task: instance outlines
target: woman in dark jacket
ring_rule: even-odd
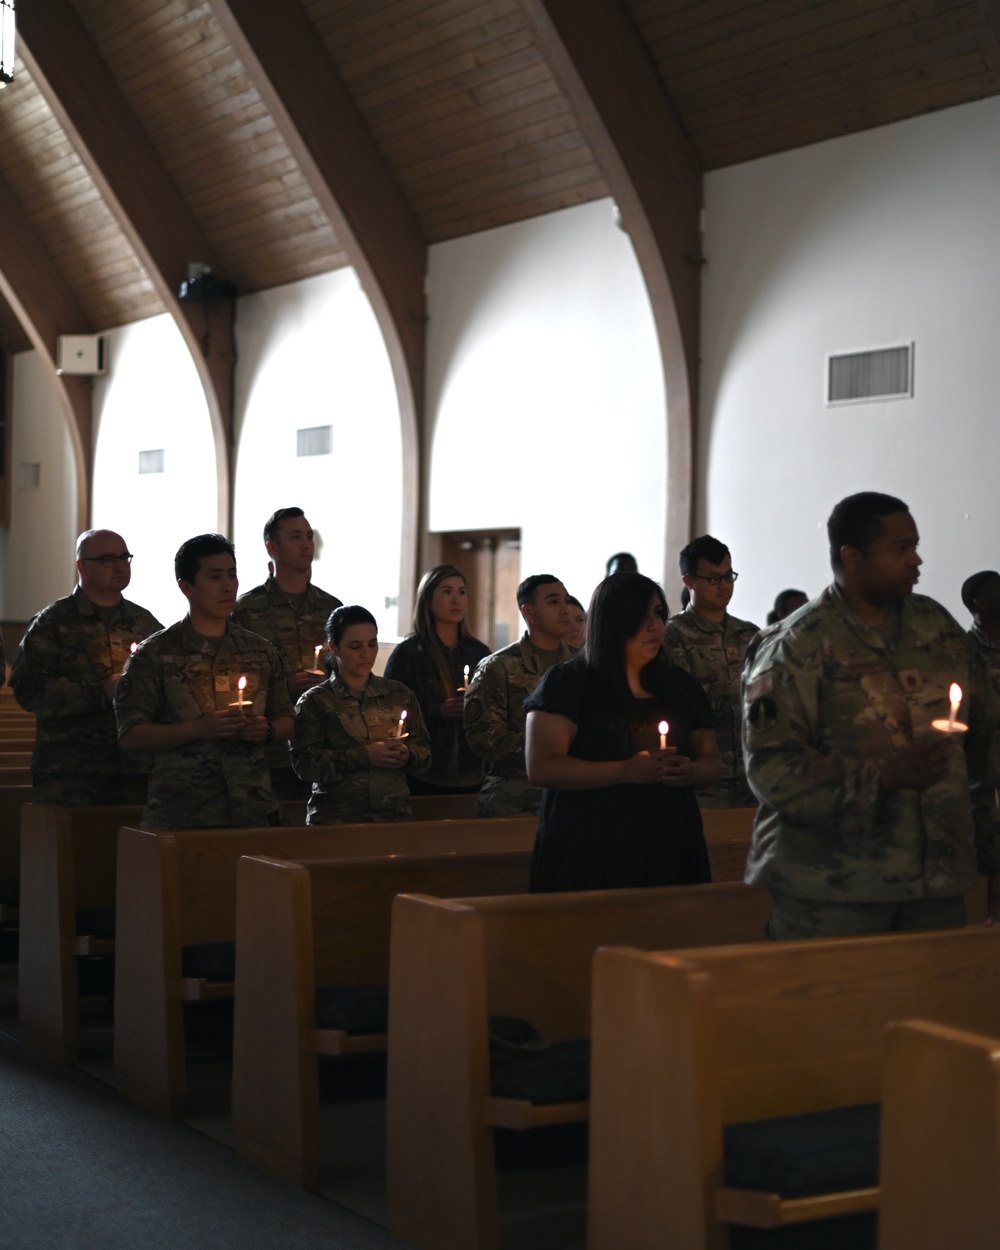
[[[491,653],[488,647],[469,633],[465,621],[468,605],[466,583],[462,571],[450,563],[437,566],[421,578],[414,614],[414,631],[393,650],[385,669],[385,677],[404,683],[416,694],[431,739],[431,765],[419,778],[408,778],[412,793],[475,792],[481,780],[480,760],[468,746],[462,724],[464,688],[480,661]]]

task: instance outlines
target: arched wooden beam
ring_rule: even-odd
[[[179,300],[178,291],[190,261],[199,261],[218,269],[212,249],[67,0],[34,0],[18,9],[19,50],[23,60],[147,272],[165,306],[173,316],[190,351],[204,389],[214,435],[218,478],[219,529],[228,530],[231,524],[233,379],[235,359],[231,306],[193,306]]]
[[[694,503],[694,459],[700,305],[700,214],[702,199],[702,169],[675,117],[654,68],[618,0],[518,0],[544,56],[573,111],[615,199],[636,252],[651,301],[661,351],[666,388],[668,452],[665,583],[671,606],[679,606],[680,586],[676,555],[690,538]]]
[[[424,435],[427,246],[419,227],[310,20],[296,0],[209,0],[213,14],[245,67],[333,227],[370,300],[383,333],[395,379],[401,418],[403,449],[403,537],[399,607],[401,628],[409,620],[416,579],[419,535],[423,532],[427,509],[420,506],[426,466]]]
[[[0,236],[5,241],[0,256],[0,290],[50,374],[67,422],[76,470],[77,498],[77,533],[89,526],[93,463],[92,432],[92,381],[86,377],[60,375],[56,372],[57,342],[61,334],[87,334],[92,330],[75,299],[65,286],[5,182],[0,181]]]

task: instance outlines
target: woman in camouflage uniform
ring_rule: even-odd
[[[300,778],[313,784],[306,817],[309,824],[411,819],[408,787],[403,773],[423,771],[430,761],[430,745],[420,708],[412,692],[402,683],[375,676],[371,671],[378,654],[377,624],[371,613],[361,606],[338,607],[327,620],[326,631],[333,662],[330,679],[303,693],[296,706],[295,734],[290,746],[292,765]]]

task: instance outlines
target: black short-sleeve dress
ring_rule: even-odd
[[[545,892],[700,883],[712,879],[694,788],[657,785],[618,784],[597,789],[575,790],[544,789],[531,869],[531,891]],[[524,703],[525,710],[555,713],[568,718],[579,728],[569,750],[570,757],[596,761],[625,760],[638,751],[659,747],[658,723],[665,719],[670,725],[667,744],[688,755],[692,730],[715,727],[717,722],[702,687],[685,671],[672,666],[664,677],[661,696],[635,699],[632,724],[611,720],[599,713],[596,684],[582,656],[552,668]]]

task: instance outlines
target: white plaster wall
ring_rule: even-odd
[[[74,555],[77,509],[76,471],[72,454],[70,436],[51,376],[33,350],[13,356],[13,398],[11,528],[0,530],[0,617],[12,621],[26,621],[49,602],[71,591],[75,582]],[[25,486],[25,465],[40,464],[38,488]]]
[[[121,533],[135,557],[127,597],[151,610],[166,626],[183,616],[187,606],[173,578],[173,556],[183,541],[199,533],[215,531],[218,526],[216,454],[205,394],[189,351],[172,318],[166,314],[109,331],[109,374],[94,383],[95,461],[92,520],[94,528],[109,528]],[[139,451],[164,449],[164,473],[139,475]]]
[[[1000,192],[1000,100],[992,99],[709,174],[706,179],[706,255],[703,308],[701,430],[702,528],[729,543],[740,579],[732,611],[762,622],[777,590],[793,585],[816,594],[830,579],[824,523],[835,502],[849,493],[870,489],[896,494],[909,503],[920,529],[925,563],[920,588],[968,622],[958,591],[966,574],[1000,566],[997,396],[1000,389],[1000,256],[995,229]],[[915,399],[830,408],[824,405],[825,354],[898,344],[915,341]]]
[[[605,200],[431,247],[429,260],[428,421],[432,433],[428,525],[431,531],[521,527],[521,573],[554,572],[586,604],[610,554],[623,548],[634,552],[642,570],[659,579],[663,572],[666,483],[665,393],[652,313],[631,243],[613,223],[611,201]]]
[[[240,299],[237,321],[238,350],[237,407],[239,426],[235,526],[241,589],[250,589],[268,575],[261,527],[272,512],[281,507],[301,506],[319,536],[314,582],[347,603],[361,603],[375,614],[383,636],[396,637],[396,610],[385,605],[399,593],[402,503],[402,448],[398,403],[388,355],[375,316],[353,270],[342,270]],[[331,456],[297,457],[297,429],[328,424],[333,426],[333,451]]]

